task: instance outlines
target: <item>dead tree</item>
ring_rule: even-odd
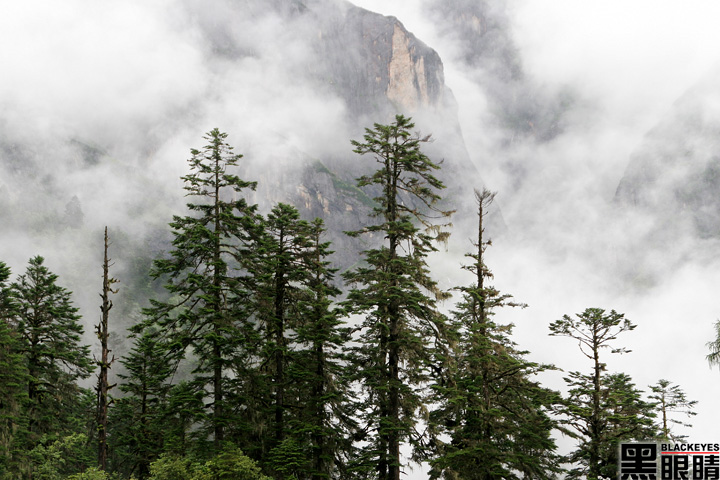
[[[100,323],[96,327],[96,333],[101,345],[101,353],[100,360],[95,359],[99,368],[97,388],[97,416],[96,420],[98,432],[98,465],[101,470],[106,470],[107,458],[107,440],[108,408],[111,402],[108,393],[116,384],[110,385],[108,381],[108,372],[115,359],[114,355],[109,359],[111,351],[108,346],[109,328],[109,313],[114,303],[109,299],[109,295],[118,293],[111,286],[119,281],[109,276],[109,269],[112,265],[108,256],[109,241],[107,227],[105,227],[104,242],[103,281],[102,291],[100,295],[102,299]]]

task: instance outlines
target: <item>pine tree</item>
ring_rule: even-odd
[[[7,321],[14,317],[15,312],[15,308],[8,282],[11,272],[9,267],[5,263],[0,261],[0,319]]]
[[[249,206],[242,196],[246,188],[254,189],[256,184],[244,181],[228,172],[242,156],[233,154],[233,148],[225,142],[227,134],[214,129],[204,137],[209,143],[201,150],[192,149],[189,162],[192,172],[183,178],[187,195],[196,198],[199,203],[189,203],[188,207],[194,215],[183,217],[175,216],[171,226],[174,234],[173,247],[170,258],[155,260],[152,276],[169,278],[166,288],[173,298],[168,302],[152,301],[152,307],[145,312],[149,319],[145,324],[155,324],[169,347],[182,357],[189,348],[197,360],[193,383],[199,392],[207,392],[211,397],[208,403],[207,425],[213,439],[215,450],[219,451],[234,408],[227,404],[226,391],[229,381],[229,364],[241,341],[237,324],[247,316],[237,308],[243,304],[237,298],[243,295],[243,274],[237,270],[243,263],[241,248],[246,245],[255,220],[255,206]]]
[[[310,242],[305,260],[308,275],[306,281],[304,295],[298,305],[298,310],[300,321],[293,339],[296,346],[295,361],[288,373],[292,384],[296,386],[300,414],[290,421],[290,427],[295,437],[309,445],[309,461],[307,477],[313,480],[336,478],[347,478],[347,465],[353,453],[352,436],[356,429],[353,417],[354,410],[344,351],[351,337],[351,331],[342,320],[343,310],[333,305],[333,300],[341,291],[333,285],[335,270],[325,258],[331,253],[329,243],[321,241],[324,230],[323,223],[319,218],[310,224],[309,235]]]
[[[42,435],[59,436],[77,429],[78,415],[84,415],[77,407],[83,404],[82,398],[84,394],[76,382],[89,376],[93,368],[88,346],[80,344],[83,330],[77,308],[73,306],[70,292],[56,283],[58,277],[43,265],[44,259],[38,256],[30,259],[28,269],[11,287],[17,310],[13,321],[21,342],[21,350],[27,362],[28,378],[27,387],[28,403],[26,411],[28,418],[29,441],[32,446]]]
[[[163,421],[168,392],[171,387],[169,380],[172,370],[171,364],[166,357],[167,352],[163,345],[157,342],[158,332],[149,328],[141,335],[135,337],[133,348],[121,361],[126,371],[118,376],[123,380],[118,389],[127,395],[116,400],[111,415],[110,421],[113,434],[111,450],[115,452],[117,469],[137,476],[141,479],[147,478],[149,471],[149,465],[161,455],[167,426]]]
[[[697,403],[695,400],[689,400],[684,392],[679,385],[670,382],[664,379],[660,379],[656,385],[650,386],[652,394],[648,397],[656,406],[660,422],[657,426],[661,436],[661,439],[678,443],[684,440],[687,436],[674,433],[672,429],[672,424],[690,428],[692,425],[671,417],[672,414],[681,414],[688,417],[696,415],[694,408]]]
[[[463,296],[454,313],[458,341],[450,353],[449,369],[434,386],[440,408],[434,411],[431,418],[449,438],[449,442],[440,444],[439,457],[431,461],[432,467],[431,478],[492,479],[553,478],[558,469],[555,445],[550,433],[554,425],[548,414],[556,394],[543,388],[529,376],[547,367],[524,360],[525,352],[517,350],[510,338],[513,325],[499,325],[492,320],[496,309],[507,306],[525,306],[512,301],[511,295],[503,294],[486,282],[494,277],[484,261],[484,254],[491,241],[485,239],[483,220],[495,195],[486,190],[476,193],[479,224],[475,253],[466,254],[475,261],[465,268],[474,274],[476,282],[470,286],[458,288]]]
[[[409,118],[397,114],[394,124],[386,125],[375,124],[373,129],[366,129],[363,143],[352,141],[356,153],[372,156],[380,166],[374,174],[359,178],[358,186],[379,190],[372,216],[380,222],[349,234],[356,236],[366,234],[383,239],[383,245],[363,252],[365,264],[346,274],[345,279],[356,286],[348,295],[347,305],[351,312],[364,315],[358,347],[354,351],[355,367],[366,396],[365,406],[360,412],[367,435],[364,439],[367,443],[357,469],[376,469],[378,479],[399,480],[402,467],[400,445],[407,440],[419,456],[425,434],[416,429],[424,407],[424,386],[428,380],[436,343],[443,343],[446,327],[445,319],[435,307],[436,299],[445,297],[430,277],[425,258],[434,250],[433,241],[447,239],[441,225],[432,224],[432,216],[447,217],[451,214],[436,207],[440,197],[436,192],[445,186],[432,173],[439,168],[419,148],[429,137],[421,138],[410,131],[415,127]]]
[[[286,414],[290,399],[287,395],[289,380],[287,369],[292,362],[294,353],[290,344],[289,333],[299,325],[299,313],[298,306],[308,274],[305,259],[306,252],[310,245],[309,232],[309,223],[300,219],[299,212],[292,206],[280,203],[274,207],[265,220],[263,233],[256,252],[260,260],[259,268],[255,270],[259,318],[265,333],[265,341],[261,353],[263,369],[271,397],[270,401],[272,413],[269,424],[272,425],[273,447],[281,446],[286,437],[288,428]]]
[[[612,348],[610,344],[623,332],[631,331],[636,327],[621,314],[614,311],[608,312],[598,308],[589,308],[575,318],[566,315],[550,325],[551,335],[569,337],[578,341],[581,351],[593,363],[592,374],[583,374],[577,371],[571,372],[565,380],[569,387],[568,396],[560,410],[565,425],[564,432],[578,439],[580,443],[577,450],[570,455],[569,460],[579,465],[569,472],[569,478],[586,478],[596,480],[609,471],[617,472],[617,464],[615,456],[616,445],[619,440],[640,440],[656,436],[652,430],[652,406],[641,399],[641,394],[625,374],[606,375],[606,364],[600,360],[601,350],[610,348],[612,353],[629,353],[625,348]]]
[[[657,437],[657,431],[654,425],[655,416],[654,405],[643,398],[644,392],[636,388],[630,377],[623,373],[609,374],[603,378],[601,401],[606,417],[606,425],[602,439],[600,453],[600,466],[599,470],[601,478],[611,478],[617,475],[618,467],[618,444],[622,442],[641,441]],[[578,390],[578,395],[582,398],[582,393]]]
[[[0,262],[0,478],[4,478],[12,472],[16,472],[18,458],[24,453],[17,450],[17,437],[18,431],[23,429],[23,408],[27,400],[27,372],[17,332],[10,324],[15,315],[15,308],[8,282],[10,275],[10,270],[5,263]]]

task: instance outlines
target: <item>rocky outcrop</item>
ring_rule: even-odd
[[[438,54],[408,31],[398,19],[371,12],[344,1],[318,0],[303,2],[303,8],[274,10],[296,24],[315,54],[313,61],[305,67],[303,82],[313,83],[315,89],[341,99],[346,107],[347,122],[350,130],[346,154],[306,158],[299,152],[294,153],[299,157],[289,163],[305,165],[301,170],[279,172],[275,169],[262,168],[248,173],[248,178],[260,181],[256,200],[261,203],[284,201],[298,206],[304,218],[322,217],[328,228],[334,248],[340,252],[335,260],[343,268],[355,263],[355,253],[367,247],[361,243],[368,239],[351,239],[342,232],[359,229],[367,223],[372,203],[372,194],[358,189],[355,185],[358,177],[377,167],[371,158],[360,159],[351,152],[350,138],[361,140],[364,128],[376,123],[390,123],[397,112],[415,118],[418,131],[434,134],[437,141],[428,146],[427,152],[434,160],[443,163],[439,176],[449,188],[442,194],[447,197],[445,208],[460,210],[458,217],[474,222],[474,213],[463,209],[472,203],[473,188],[482,188],[482,181],[466,150],[458,122],[457,109],[452,94],[444,82],[443,64]],[[459,228],[464,221],[458,219],[455,223]]]
[[[54,177],[86,169],[104,172],[105,163],[137,163],[138,178],[146,165],[154,161],[153,155],[179,130],[196,131],[199,138],[207,121],[220,122],[219,128],[233,132],[245,132],[251,143],[254,135],[265,137],[267,148],[255,156],[234,138],[230,140],[249,160],[241,177],[259,182],[253,199],[265,210],[280,201],[298,205],[304,218],[323,217],[336,250],[343,252],[342,268],[355,262],[351,255],[362,249],[361,240],[351,240],[342,232],[361,228],[368,220],[373,195],[356,188],[356,178],[376,168],[373,158],[360,159],[352,151],[350,139],[362,140],[364,128],[376,123],[391,123],[396,112],[414,117],[419,133],[433,134],[437,141],[426,152],[444,167],[439,174],[447,186],[447,210],[472,204],[472,188],[482,188],[481,177],[469,158],[458,123],[455,101],[444,80],[443,65],[438,53],[409,32],[399,19],[370,12],[343,0],[220,0],[210,9],[201,0],[180,0],[177,18],[187,22],[188,39],[202,59],[200,76],[211,79],[190,105],[175,105],[167,109],[176,115],[155,119],[163,125],[139,133],[132,152],[142,152],[141,158],[109,158],[124,149],[101,147],[108,155],[86,146],[95,144],[95,139],[83,137],[85,132],[71,132],[86,143],[63,139],[68,155],[54,155]],[[307,153],[286,137],[297,135],[288,123],[276,128],[271,118],[310,105],[307,116],[313,115],[312,109],[327,99],[332,108],[341,103],[342,126],[330,125],[328,130],[341,136],[330,141],[344,144],[344,148],[322,149]],[[283,94],[283,82],[287,82],[287,104],[270,106],[260,133],[252,127],[254,118],[238,114],[223,116],[223,110],[245,111],[244,99],[255,94],[230,84],[239,78],[266,95]],[[158,218],[165,215],[173,201],[162,185],[146,191],[157,191],[155,201],[137,197],[137,211]],[[37,169],[0,138],[0,156],[6,170]],[[327,141],[329,135],[305,130],[300,145]],[[53,194],[59,198],[41,203],[65,205],[76,191]],[[263,90],[262,75],[277,75],[267,93]],[[90,219],[94,203],[79,195]],[[104,141],[124,143],[125,139],[108,134]],[[35,184],[22,184],[22,189],[42,189]],[[281,147],[266,141],[275,134]],[[227,125],[227,118],[235,119],[240,125]],[[204,119],[206,104],[213,114]],[[156,180],[133,178],[132,183]],[[156,198],[168,195],[165,204]]]
[[[385,116],[400,111],[410,114],[426,107],[442,107],[445,93],[443,66],[438,54],[410,33],[397,18],[384,16],[355,6],[345,2],[308,2],[308,15],[312,15],[320,30],[315,46],[321,63],[314,66],[317,79],[323,79],[333,92],[345,100],[350,115],[359,119],[373,118],[376,122],[379,116]]]

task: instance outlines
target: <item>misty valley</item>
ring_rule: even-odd
[[[0,6],[3,74],[0,79],[0,479],[60,480],[603,479],[653,474],[658,478],[718,478],[717,410],[720,327],[716,288],[720,281],[720,117],[713,19],[720,15],[720,6],[604,2],[600,6],[568,1],[368,0],[172,0],[102,4],[73,0],[63,6],[25,2]]]

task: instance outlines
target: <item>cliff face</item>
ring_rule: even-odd
[[[394,17],[386,17],[343,2],[311,2],[309,8],[305,13],[318,28],[318,34],[314,45],[321,63],[313,67],[318,79],[325,78],[332,91],[345,100],[349,115],[362,118],[383,116],[396,111],[412,112],[422,108],[439,106],[443,103],[444,83],[442,63],[437,53],[420,41]]]
[[[714,80],[720,72],[715,72],[678,100],[668,116],[647,134],[642,144],[632,156],[626,171],[617,188],[614,201],[628,209],[650,214],[656,223],[651,235],[671,238],[689,232],[701,238],[720,238],[720,135],[720,89]]]
[[[482,180],[467,153],[459,126],[454,98],[444,82],[443,64],[438,54],[410,33],[398,19],[373,13],[345,2],[329,1],[311,1],[302,3],[303,8],[280,11],[288,20],[303,25],[301,41],[306,41],[314,53],[314,60],[302,73],[304,82],[312,84],[314,89],[341,99],[344,105],[348,135],[345,152],[308,158],[298,151],[291,163],[303,167],[268,171],[269,165],[255,166],[246,176],[259,181],[259,188],[255,200],[266,208],[273,202],[285,201],[297,206],[305,218],[321,217],[326,223],[335,249],[340,252],[335,260],[344,268],[355,262],[354,253],[362,249],[364,240],[351,239],[341,232],[359,229],[369,221],[373,192],[362,191],[355,187],[357,177],[377,169],[376,161],[369,157],[359,158],[351,152],[350,139],[362,140],[364,128],[376,123],[390,123],[397,112],[415,118],[418,132],[435,136],[436,142],[427,145],[427,152],[434,161],[442,162],[442,169],[438,174],[448,187],[442,194],[446,198],[445,208],[459,210],[459,217],[474,222],[472,212],[463,210],[472,202],[472,188],[482,188]],[[462,227],[462,220],[455,223]]]
[[[164,181],[153,168],[184,174],[188,147],[197,145],[202,133],[215,126],[230,132],[230,143],[246,157],[241,177],[259,182],[253,199],[264,211],[280,200],[298,206],[304,218],[323,217],[343,268],[355,262],[353,255],[364,246],[342,233],[360,228],[369,221],[373,192],[359,191],[355,179],[378,168],[374,159],[353,154],[350,139],[362,140],[365,126],[391,122],[397,112],[414,118],[419,134],[433,134],[436,141],[426,147],[430,158],[443,164],[439,176],[447,184],[445,209],[461,209],[472,204],[472,188],[482,188],[480,175],[470,160],[459,126],[455,101],[444,80],[443,65],[438,54],[408,31],[399,20],[362,9],[344,0],[220,0],[211,10],[201,0],[175,0],[176,11],[167,23],[177,22],[192,69],[182,70],[199,86],[183,97],[166,96],[160,109],[144,104],[134,113],[132,90],[123,87],[103,97],[123,99],[118,107],[131,119],[142,119],[142,126],[113,128],[113,114],[96,117],[108,125],[97,139],[95,112],[72,123],[77,129],[48,126],[50,141],[40,131],[22,138],[5,133],[0,112],[0,189],[8,190],[5,200],[16,198],[0,214],[0,223],[13,211],[13,226],[19,231],[50,229],[60,233],[66,226],[52,223],[76,195],[89,229],[103,216],[102,208],[112,191],[117,221],[123,224],[145,220],[150,237],[183,204],[178,175]],[[19,199],[35,198],[31,216]],[[112,189],[103,183],[115,179]],[[173,77],[173,85],[186,79]],[[169,147],[181,153],[166,154]],[[329,119],[325,125],[316,118]]]

